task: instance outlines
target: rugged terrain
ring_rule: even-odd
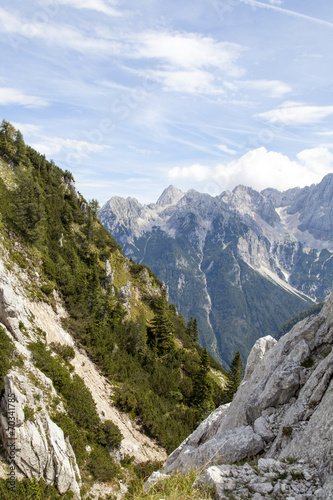
[[[202,475],[197,482],[215,486],[217,499],[252,499],[285,498],[299,500],[321,499],[326,500],[333,498],[333,313],[333,293],[319,314],[307,318],[295,325],[292,330],[277,342],[270,336],[259,339],[251,351],[246,368],[245,377],[232,402],[217,409],[169,456],[162,473],[154,473],[149,480],[151,484],[164,479],[171,473],[177,470],[183,473],[192,468],[201,470]]]
[[[332,290],[333,262],[333,230],[332,222],[333,174],[328,174],[320,184],[301,189],[297,188],[282,192],[268,188],[260,193],[248,187],[240,186],[214,197],[191,190],[185,193],[172,186],[165,190],[156,204],[142,205],[135,199],[114,197],[104,205],[99,215],[100,220],[122,246],[124,254],[138,262],[146,263],[169,286],[170,298],[185,317],[189,317],[196,312],[200,331],[200,341],[219,359],[229,364],[236,351],[240,351],[245,359],[257,338],[263,335],[274,335],[289,318],[315,302],[324,301]]]
[[[168,289],[147,266],[135,264],[124,257],[119,246],[97,220],[98,204],[96,200],[87,201],[77,192],[72,176],[25,144],[22,135],[4,120],[0,127],[0,461],[0,498],[38,498],[51,500],[77,498],[122,498],[127,485],[153,462],[161,462],[224,398],[226,376],[221,367],[196,341],[198,333],[195,319],[188,322],[168,302]],[[198,390],[202,382],[206,390]]]

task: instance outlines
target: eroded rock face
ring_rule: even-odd
[[[130,314],[131,307],[130,303],[130,299],[132,295],[131,291],[131,287],[132,283],[129,280],[124,286],[120,288],[118,295],[118,301],[120,301],[128,315]]]
[[[63,432],[50,418],[47,406],[48,400],[57,396],[53,387],[51,380],[27,361],[25,368],[35,378],[33,383],[24,375],[15,370],[11,370],[4,379],[5,385],[5,392],[1,402],[0,430],[3,446],[9,455],[12,443],[15,442],[15,453],[12,457],[18,469],[28,478],[36,477],[38,481],[41,477],[49,484],[56,484],[60,493],[64,493],[69,490],[73,491],[75,499],[79,499],[81,479],[74,452],[68,439],[65,439]],[[10,418],[15,418],[15,426]]]
[[[26,340],[21,332],[19,327],[20,321],[24,322],[26,315],[24,308],[23,302],[20,296],[16,294],[9,278],[4,271],[4,266],[2,261],[0,261],[0,322],[4,324],[21,344],[25,344]]]
[[[333,498],[333,350],[333,293],[319,314],[305,319],[299,323],[277,343],[270,337],[259,339],[250,354],[245,377],[231,404],[222,406],[213,412],[169,457],[163,472],[184,471],[192,467],[203,467],[209,470],[202,478],[207,482],[214,482],[219,498],[223,498],[226,491],[235,490],[237,484],[245,498],[256,498],[244,494],[255,494],[259,498],[274,498],[275,494],[287,494],[302,499],[315,498],[322,499]],[[244,474],[233,464],[243,458],[255,456],[260,451],[266,459],[261,465],[292,457],[296,463],[302,463],[305,470],[315,468],[317,480],[311,483],[313,474],[301,484],[289,488],[288,483],[281,481],[272,486],[266,477],[254,477],[248,481],[234,482],[238,474]],[[289,483],[294,476],[304,480],[305,473],[301,470],[294,472],[280,470],[280,474],[289,474]],[[251,488],[243,486],[251,481]],[[314,487],[316,481],[321,487]],[[214,465],[221,466],[215,470]]]

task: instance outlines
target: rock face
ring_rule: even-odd
[[[129,301],[132,295],[131,290],[131,286],[132,284],[129,280],[124,286],[120,288],[118,295],[118,301],[120,301],[128,315],[130,314],[131,306]]]
[[[231,403],[215,410],[168,458],[163,473],[177,470],[184,471],[191,467],[203,467],[206,471],[200,480],[215,484],[220,499],[225,492],[239,488],[240,492],[235,498],[263,498],[245,495],[255,493],[268,499],[278,493],[285,494],[301,499],[319,498],[323,500],[333,497],[333,339],[333,293],[319,314],[302,320],[287,334],[276,343],[268,337],[259,340],[251,352],[245,378]],[[242,459],[253,457],[260,452],[266,460],[259,460],[259,470],[275,469],[273,476],[263,474],[248,467],[239,468],[232,464]],[[275,478],[274,488],[270,480]]]
[[[215,197],[192,190],[184,193],[172,186],[166,189],[155,204],[143,205],[132,198],[124,199],[114,197],[104,205],[99,216],[102,223],[122,246],[125,255],[149,266],[158,277],[169,286],[170,300],[187,320],[192,316],[197,318],[201,344],[206,345],[212,355],[229,365],[238,349],[245,360],[258,337],[276,334],[285,322],[315,302],[324,301],[332,291],[333,267],[333,211],[331,201],[333,197],[333,174],[329,174],[319,184],[301,189],[295,188],[282,193],[272,188],[259,192],[242,185]]]
[[[26,370],[34,375],[34,383],[30,382],[28,378],[12,369],[5,378],[5,393],[1,403],[0,430],[3,446],[7,451],[12,449],[10,444],[15,443],[14,461],[19,470],[26,476],[30,478],[34,477],[38,480],[42,478],[49,484],[56,483],[60,493],[64,493],[69,490],[73,491],[75,499],[79,499],[81,482],[80,473],[73,450],[68,439],[65,439],[63,431],[50,419],[48,408],[47,399],[57,397],[51,381],[41,372],[33,366],[30,362],[26,362]],[[12,415],[15,420],[14,427],[8,415]]]
[[[22,300],[19,295],[15,293],[14,289],[8,276],[4,271],[4,266],[2,261],[0,261],[0,322],[4,324],[10,331],[16,340],[18,340],[21,344],[25,344],[26,340],[19,328],[20,322],[24,325],[26,314]]]

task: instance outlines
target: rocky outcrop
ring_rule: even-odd
[[[49,484],[56,483],[60,493],[64,493],[69,490],[73,492],[76,499],[80,499],[80,491],[81,479],[75,456],[69,440],[65,439],[63,431],[52,421],[49,415],[49,402],[57,396],[50,379],[37,369],[30,362],[26,362],[24,371],[31,375],[33,382],[26,376],[16,370],[11,370],[5,378],[5,392],[1,402],[0,431],[3,445],[8,454],[8,459],[13,459],[18,469],[28,478],[36,477],[38,481],[41,477]],[[60,405],[57,409],[64,411]]]
[[[111,265],[109,260],[106,260],[105,273],[105,288],[106,288],[113,283],[114,273],[115,272],[111,270]]]
[[[18,341],[22,344],[26,344],[26,340],[20,329],[20,325],[24,325],[26,314],[22,299],[14,290],[10,279],[8,275],[4,270],[4,264],[0,259],[0,322],[4,324],[9,330],[17,341]]]
[[[118,293],[118,299],[122,304],[127,314],[129,315],[131,310],[130,299],[132,295],[131,291],[131,287],[132,283],[129,281],[122,287],[121,287]]]
[[[269,337],[259,339],[250,354],[245,377],[232,402],[215,410],[168,458],[163,473],[169,473],[176,470],[185,471],[191,467],[207,469],[200,481],[216,484],[217,498],[225,498],[224,493],[232,490],[235,498],[276,498],[277,493],[300,499],[318,498],[324,500],[333,497],[333,350],[333,293],[320,313],[301,321],[277,343]],[[259,471],[247,466],[239,467],[232,465],[242,459],[253,457],[260,452],[266,461],[259,461]],[[239,496],[234,494],[239,488]]]

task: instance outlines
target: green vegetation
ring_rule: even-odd
[[[292,427],[286,426],[288,427],[283,427],[282,429],[282,433],[283,435],[288,437],[292,435]]]
[[[312,357],[310,356],[308,357],[301,362],[301,366],[306,368],[310,368],[314,365],[314,361]]]
[[[240,353],[241,352],[237,351],[232,361],[228,375],[227,390],[228,400],[232,400],[235,393],[236,393],[237,389],[241,382],[242,377],[243,365]]]
[[[98,204],[96,200],[87,202],[73,189],[71,173],[63,171],[43,156],[25,144],[22,135],[4,120],[0,128],[0,156],[12,173],[11,189],[0,177],[0,213],[7,245],[11,245],[13,236],[19,240],[24,251],[15,255],[15,263],[33,275],[36,266],[41,269],[44,281],[40,289],[32,290],[32,297],[53,303],[53,291],[57,290],[66,304],[69,315],[63,324],[87,351],[89,356],[99,367],[104,375],[117,384],[115,402],[121,408],[129,412],[149,435],[155,438],[170,452],[192,431],[205,413],[226,400],[217,377],[209,377],[210,367],[222,371],[221,366],[203,351],[196,342],[198,327],[194,315],[188,323],[167,302],[162,292],[158,292],[161,283],[146,266],[127,261],[121,253],[121,249],[97,220]],[[64,398],[68,416],[55,413],[54,418],[69,436],[80,464],[85,464],[91,472],[101,477],[114,466],[108,463],[97,472],[91,460],[90,464],[84,447],[90,443],[93,453],[104,463],[106,447],[116,445],[119,439],[116,429],[109,424],[101,425],[91,395],[79,377],[71,375],[69,362],[73,355],[71,348],[55,345],[48,350],[41,341],[30,345],[36,365],[52,380],[56,389]],[[130,280],[140,298],[132,299],[130,316],[126,316],[125,310],[117,300],[118,290]],[[112,285],[105,289],[105,264],[108,259],[115,273]],[[199,377],[205,377],[205,395],[196,402]],[[205,356],[205,375],[201,366]]]
[[[16,481],[15,491],[12,491],[8,480],[0,478],[0,496],[2,500],[20,500],[24,499],[39,500],[73,500],[73,492],[67,492],[63,494],[59,493],[55,486],[46,485],[46,483],[42,480],[38,481],[35,479],[25,479],[21,481]]]
[[[199,471],[192,470],[185,474],[175,473],[165,480],[158,482],[146,493],[143,489],[143,485],[148,476],[140,480],[133,481],[126,496],[126,500],[199,500],[215,499],[215,492],[214,488],[203,486],[193,487],[193,485],[200,475]]]
[[[293,326],[297,324],[300,321],[314,314],[318,314],[324,306],[324,302],[320,302],[322,303],[315,304],[310,307],[302,312],[294,316],[284,324],[275,336],[276,339],[278,340],[284,335],[291,330]]]
[[[13,343],[6,334],[4,329],[0,326],[0,395],[4,388],[4,380],[3,382],[4,377],[11,367],[12,366],[15,354],[15,347]]]

